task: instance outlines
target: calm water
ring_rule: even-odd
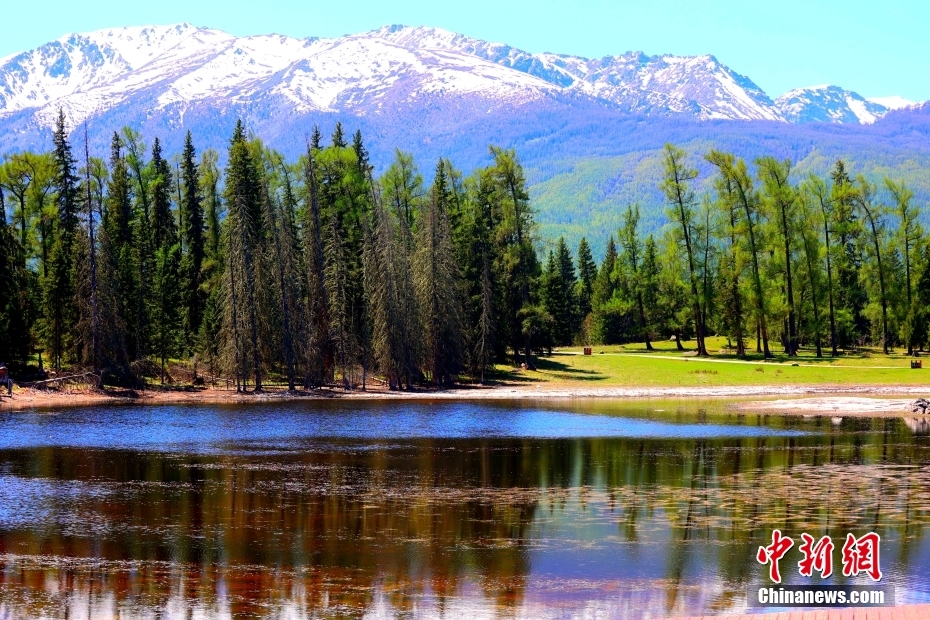
[[[882,535],[882,568],[900,603],[930,601],[930,439],[926,426],[912,420],[738,415],[721,403],[456,403],[300,402],[236,407],[108,407],[0,414],[0,618],[59,618],[524,617],[529,618],[596,617],[651,618],[685,614],[721,614],[745,609],[747,585],[762,583],[766,572],[753,558],[776,526],[799,541],[801,531],[835,537],[875,530]],[[792,555],[781,563],[787,582],[803,583]]]

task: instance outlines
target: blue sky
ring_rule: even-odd
[[[0,56],[31,48],[71,32],[130,25],[188,22],[221,29],[236,35],[278,33],[297,37],[316,36],[330,37],[373,29],[391,23],[437,26],[479,38],[506,43],[533,52],[547,51],[596,57],[640,49],[648,54],[712,54],[731,68],[751,78],[773,98],[792,88],[827,83],[837,84],[868,97],[898,95],[917,100],[930,99],[930,3],[918,1],[794,0],[768,2],[681,0],[601,1],[523,0],[405,1],[349,0],[321,2],[317,0],[160,0],[156,2],[39,0],[7,3],[0,27]]]

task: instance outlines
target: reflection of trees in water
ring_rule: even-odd
[[[55,498],[52,523],[0,533],[2,599],[20,615],[37,615],[99,599],[163,610],[172,605],[201,606],[218,614],[225,605],[233,615],[275,615],[286,606],[302,614],[361,613],[384,600],[394,612],[415,612],[427,597],[440,608],[465,592],[478,592],[503,612],[522,606],[531,573],[530,551],[554,543],[581,511],[593,526],[604,525],[637,550],[658,548],[666,556],[641,558],[660,567],[654,577],[665,580],[666,612],[682,605],[681,592],[703,572],[726,584],[709,604],[713,611],[737,605],[757,572],[754,549],[777,526],[792,536],[876,529],[887,539],[899,540],[897,561],[907,567],[930,519],[930,472],[927,446],[901,423],[858,420],[831,436],[685,440],[624,439],[421,441],[389,446],[347,446],[283,456],[185,457],[58,449],[8,452],[1,456],[13,474],[87,483],[88,492]],[[639,546],[660,531],[670,532],[670,542],[661,546]],[[105,557],[103,564],[60,559]]]

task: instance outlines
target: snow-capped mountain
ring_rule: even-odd
[[[867,98],[868,101],[882,106],[889,110],[897,110],[911,108],[919,105],[921,103],[898,96],[890,96],[888,97],[877,97]]]
[[[639,52],[597,59],[551,54],[532,54],[504,45],[485,42],[439,29],[390,26],[372,32],[333,39],[297,39],[281,36],[235,37],[220,31],[183,24],[171,26],[134,27],[68,35],[34,50],[0,59],[0,116],[33,109],[38,123],[47,125],[59,106],[77,123],[143,94],[157,109],[177,104],[226,100],[255,103],[274,99],[299,109],[373,113],[384,105],[468,95],[486,102],[525,103],[543,98],[580,97],[591,99],[626,112],[653,115],[683,114],[702,119],[780,119],[769,97],[750,80],[730,70],[713,57],[647,56]]]
[[[831,85],[821,85],[791,90],[776,99],[775,106],[783,117],[790,122],[800,123],[821,122],[870,124],[886,114],[890,108],[877,101],[866,99],[854,92]]]
[[[905,100],[890,98],[873,102],[834,86],[794,90],[773,101],[756,84],[711,57],[648,56],[638,51],[596,59],[547,53],[533,54],[506,45],[474,39],[437,28],[389,26],[374,31],[332,39],[298,39],[277,35],[238,38],[218,30],[182,24],[114,29],[68,35],[33,50],[0,58],[0,148],[29,143],[49,129],[61,107],[72,125],[95,119],[111,126],[156,124],[178,129],[192,117],[206,125],[211,117],[237,115],[256,125],[273,122],[281,133],[289,130],[286,124],[315,115],[345,115],[374,122],[401,118],[453,130],[498,114],[545,113],[554,119],[570,108],[576,116],[590,116],[592,110],[607,110],[614,114],[706,120],[824,121],[870,123]]]
[[[772,108],[772,100],[749,79],[734,72],[710,55],[693,57],[665,56],[647,56],[640,51],[593,60],[580,57],[547,53],[533,54],[502,44],[485,42],[436,28],[415,28],[400,26],[389,26],[364,35],[384,39],[408,48],[447,50],[476,57],[532,75],[561,88],[565,92],[573,92],[607,102],[629,112],[660,114],[687,113],[702,119],[778,119]]]

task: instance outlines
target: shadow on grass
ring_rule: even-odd
[[[517,368],[507,371],[496,371],[493,378],[495,381],[525,383],[534,383],[543,382],[548,378],[572,381],[602,381],[608,379],[608,375],[592,370],[580,369],[553,359],[561,355],[555,352],[552,356],[539,357],[535,355],[533,359],[536,365],[537,371],[527,371]],[[547,373],[546,377],[537,374],[538,370]],[[572,354],[565,357],[577,357]]]

